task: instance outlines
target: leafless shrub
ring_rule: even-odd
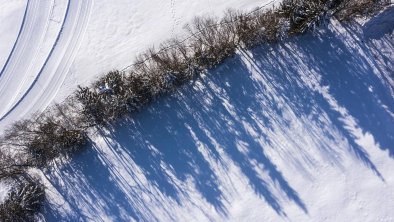
[[[340,21],[347,21],[351,20],[356,17],[363,16],[369,16],[374,14],[378,12],[384,8],[386,6],[390,4],[390,0],[343,0],[339,2],[341,3],[337,3],[338,5],[335,10],[335,14],[336,18]]]
[[[27,165],[44,166],[54,159],[61,156],[70,154],[78,149],[86,143],[86,135],[82,129],[70,128],[59,119],[51,115],[44,113],[34,118],[17,122],[10,128],[5,133],[2,139],[3,139],[2,147],[12,147],[17,150],[20,154],[25,156],[25,158],[20,158],[21,162],[18,164]]]
[[[9,151],[3,148],[4,149],[0,149],[0,180],[8,178],[14,178],[24,174],[29,166],[27,163],[26,165],[24,160],[23,162],[23,157],[13,156],[12,155]]]
[[[170,61],[164,61],[164,56],[161,56],[154,48],[150,48],[146,53],[142,55],[144,59],[148,58],[142,67],[144,72],[140,72],[140,76],[144,74],[147,78],[145,84],[149,86],[150,90],[150,94],[154,97],[164,92],[166,88],[166,77],[169,75],[168,72],[171,67],[176,65],[168,63]],[[164,50],[161,52],[163,53],[166,51]]]
[[[129,91],[129,95],[127,100],[127,104],[130,106],[132,111],[137,110],[138,110],[146,104],[150,102],[153,98],[150,87],[148,78],[146,76],[139,74],[135,74],[134,72],[130,72],[130,73],[127,78],[127,86]]]
[[[236,44],[238,45],[243,44],[246,48],[253,46],[259,37],[261,33],[261,29],[256,22],[256,16],[253,14],[247,14],[237,11],[232,10],[228,10],[224,17],[223,22],[226,23],[232,33],[235,33],[236,39]]]
[[[279,41],[286,37],[286,34],[288,30],[288,22],[287,18],[282,15],[278,10],[274,9],[269,9],[271,10],[268,10],[264,13],[260,13],[256,12],[256,22],[259,27],[261,27],[261,34],[259,39],[258,40],[257,44],[264,43],[274,43]]]
[[[280,13],[289,19],[289,26],[290,24],[289,33],[290,35],[301,34],[314,29],[323,23],[328,18],[329,8],[329,0],[284,0],[281,4],[280,9]]]
[[[237,46],[236,43],[236,36],[233,30],[231,25],[224,22],[221,26],[219,20],[215,18],[211,17],[196,17],[191,24],[186,26],[186,29],[190,32],[191,38],[188,44],[194,54],[193,57],[193,63],[197,66],[203,69],[211,68],[217,65],[230,55],[234,53]]]
[[[40,209],[43,203],[45,197],[45,193],[44,188],[38,181],[30,179],[26,180],[26,178],[20,181],[18,187],[11,191],[4,202],[0,204],[0,221],[9,222],[31,221],[35,221],[35,215]]]
[[[46,114],[56,117],[56,119],[60,122],[68,129],[75,129],[83,131],[91,126],[89,125],[88,125],[86,120],[83,115],[81,115],[82,110],[82,106],[81,105],[74,96],[70,96],[60,104],[56,104],[48,110],[46,111],[51,113],[50,114]]]
[[[95,91],[88,87],[79,87],[79,89],[75,92],[75,96],[76,98],[81,104],[83,108],[81,113],[85,118],[87,124],[92,125],[92,126],[97,124],[100,125],[105,125],[107,118],[108,114],[107,116],[108,110],[105,108],[107,108],[98,92]]]
[[[161,50],[157,53],[151,54],[152,60],[157,64],[159,68],[165,74],[164,81],[164,85],[163,85],[166,90],[171,90],[182,84],[186,81],[191,79],[194,75],[191,69],[192,59],[190,52],[185,44],[176,39],[171,39],[170,41],[166,42],[160,46]]]
[[[39,125],[37,133],[31,142],[30,140],[27,146],[29,153],[32,157],[34,162],[36,162],[38,166],[44,166],[54,159],[62,155],[67,155],[79,150],[80,147],[86,144],[86,136],[84,132],[79,130],[67,129],[60,124],[54,120],[48,120],[43,123]]]

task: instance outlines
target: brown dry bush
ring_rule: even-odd
[[[5,133],[1,140],[5,141],[0,145],[3,147],[12,147],[19,150],[17,151],[26,158],[19,158],[21,165],[41,166],[45,166],[54,159],[63,155],[69,155],[77,150],[86,143],[87,140],[86,135],[83,129],[70,128],[69,129],[65,123],[51,115],[44,113],[35,118],[30,119],[17,122],[10,128]]]
[[[75,97],[81,104],[82,108],[81,115],[83,115],[86,122],[86,124],[94,126],[95,125],[105,125],[109,115],[108,114],[109,111],[108,108],[102,100],[102,99],[98,92],[95,91],[88,87],[79,87],[79,88],[75,93]]]
[[[264,13],[259,14],[261,13],[256,12],[256,22],[259,27],[261,27],[261,33],[258,40],[257,40],[256,44],[267,43],[275,43],[286,37],[286,33],[288,28],[288,21],[278,10],[272,9],[270,10],[269,10]]]
[[[329,0],[284,0],[281,4],[279,10],[281,14],[285,17],[289,19],[289,35],[303,34],[308,31],[313,30],[327,20],[329,11]]]
[[[193,78],[194,74],[191,69],[192,58],[185,44],[176,39],[172,39],[165,43],[160,46],[161,50],[159,52],[151,54],[152,60],[158,65],[159,69],[163,72],[165,76],[164,81],[164,88],[166,91],[170,90],[174,90],[176,87]]]
[[[9,222],[35,221],[36,217],[35,216],[42,206],[45,198],[45,192],[44,188],[37,180],[24,178],[18,182],[17,188],[15,188],[9,193],[4,202],[0,204],[0,221]]]
[[[30,165],[24,164],[26,162],[22,160],[25,158],[18,156],[20,157],[11,154],[10,150],[6,149],[3,147],[0,151],[0,180],[4,179],[17,177],[20,175],[24,174],[27,168],[31,166],[28,166]]]
[[[221,26],[217,18],[209,17],[204,18],[200,17],[196,17],[190,25],[186,26],[186,30],[187,29],[191,36],[188,46],[191,47],[193,54],[193,64],[194,64],[201,69],[208,69],[213,67],[219,64],[226,58],[231,55],[235,52],[237,46],[236,41],[236,36],[231,24],[223,23]]]
[[[137,74],[131,71],[127,77],[127,85],[129,93],[128,99],[127,100],[127,104],[131,107],[131,111],[136,111],[142,108],[143,106],[152,101],[153,97],[153,96],[151,92],[149,84],[148,79],[146,76]]]
[[[248,48],[254,45],[259,38],[261,33],[261,28],[256,22],[256,16],[253,14],[247,14],[237,11],[232,10],[228,10],[225,15],[223,21],[228,24],[229,28],[230,28],[231,32],[235,33],[236,38],[236,44]]]
[[[364,16],[370,16],[378,12],[388,5],[390,5],[390,0],[342,0],[338,5],[335,10],[335,14],[336,18],[340,21],[349,21],[355,18],[355,17]]]

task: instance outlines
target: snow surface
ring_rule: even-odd
[[[393,14],[394,7],[392,7],[387,10],[386,10],[377,17],[373,19],[372,19],[365,24],[364,25],[364,33],[367,39],[368,38],[377,39],[381,37],[387,33],[392,33],[394,30],[394,18]]]
[[[10,181],[6,181],[2,180],[1,182],[0,180],[0,203],[2,203],[6,198],[11,189]]]
[[[0,39],[0,71],[4,66],[17,38],[20,30],[20,26],[14,24],[20,24],[22,21],[24,16],[25,10],[24,0],[16,0],[12,1],[0,1],[0,34],[1,32]]]
[[[303,36],[279,45],[259,47],[250,51],[243,51],[173,95],[160,99],[146,109],[111,129],[96,132],[90,147],[63,167],[56,167],[45,173],[45,179],[50,191],[46,214],[50,221],[64,220],[113,221],[309,221],[394,221],[394,176],[392,172],[394,165],[394,101],[392,91],[393,86],[387,78],[392,78],[393,62],[393,35],[389,33],[377,39],[365,40],[363,25],[344,26],[334,21],[327,28],[316,34]]]
[[[307,35],[276,46],[266,46],[239,53],[223,65],[185,87],[175,94],[162,99],[113,129],[96,132],[90,147],[65,165],[40,174],[47,187],[48,202],[45,214],[49,221],[128,221],[132,220],[155,221],[394,221],[394,176],[392,172],[394,165],[394,88],[393,75],[394,65],[392,24],[393,8],[359,26],[342,26],[335,22],[314,36]],[[0,0],[0,130],[0,134],[7,125],[68,96],[78,84],[86,84],[101,74],[115,68],[122,69],[131,63],[136,54],[172,36],[185,35],[182,26],[196,15],[210,14],[219,16],[229,7],[248,10],[271,1],[241,0],[171,0],[132,1],[128,0],[24,0]],[[9,187],[0,185],[0,200]]]

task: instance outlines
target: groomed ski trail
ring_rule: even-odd
[[[49,104],[62,84],[74,59],[76,53],[80,45],[80,43],[84,35],[85,29],[89,19],[93,1],[91,0],[84,1],[70,0],[68,3],[67,9],[62,27],[50,52],[44,63],[41,67],[30,87],[23,93],[10,109],[9,109],[0,117],[0,126],[8,121],[12,121],[14,119],[21,119],[27,115],[36,112],[44,110]]]

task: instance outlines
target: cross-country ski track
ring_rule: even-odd
[[[48,51],[42,48],[43,42],[45,40],[50,40],[45,38],[49,30],[49,22],[51,9],[53,6],[54,1],[40,1],[34,0],[32,1],[28,1],[25,17],[21,26],[21,32],[6,63],[1,74],[0,89],[0,97],[4,104],[0,108],[0,116],[2,116],[13,106],[24,86],[28,85],[29,79],[33,79],[37,76],[30,75],[34,72],[34,68],[39,69],[43,61],[39,61],[46,57],[40,55],[39,51]]]
[[[7,124],[7,121],[11,121],[22,118],[29,114],[45,109],[50,103],[63,82],[74,58],[84,34],[86,26],[88,22],[92,5],[92,0],[82,1],[73,0],[65,1],[51,1],[29,0],[27,6],[26,14],[22,26],[20,35],[18,38],[0,77],[0,101],[2,101],[0,108],[0,124]]]
[[[20,26],[19,31],[14,44],[13,45],[11,50],[7,58],[1,68],[0,73],[0,77],[1,77],[11,57],[11,56],[13,53],[17,44],[16,44],[20,38],[21,36],[22,31],[25,23],[26,17],[28,10],[29,7],[28,6],[29,1],[28,1],[25,8],[22,21]],[[17,17],[16,15],[15,17]]]

